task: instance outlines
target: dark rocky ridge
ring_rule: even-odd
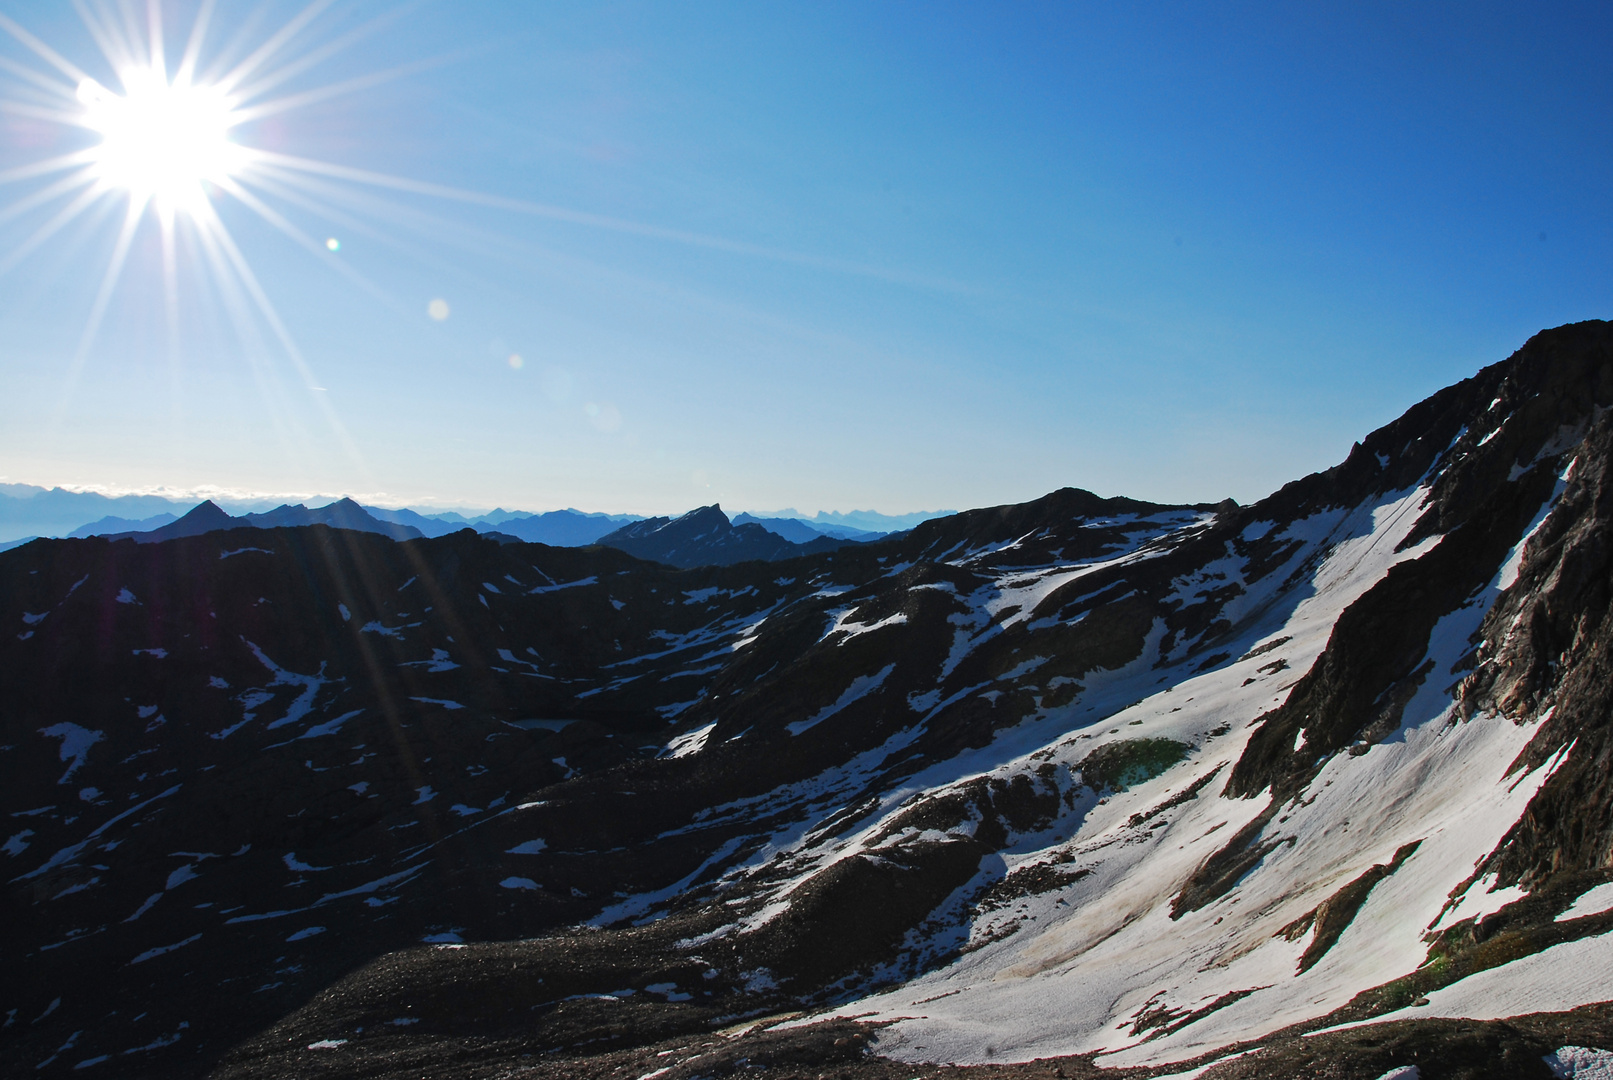
[[[1607,467],[1613,436],[1600,414],[1613,373],[1613,335],[1603,323],[1539,334],[1518,355],[1427,401],[1362,442],[1345,463],[1251,506],[1165,507],[1072,491],[928,522],[900,537],[787,560],[678,571],[611,550],[496,543],[469,533],[407,542],[327,527],[220,532],[157,544],[41,540],[0,557],[0,765],[6,779],[8,990],[0,1057],[10,1071],[65,1071],[105,1053],[120,1075],[501,1075],[528,1065],[539,1075],[717,1075],[759,1061],[775,1074],[930,1075],[863,1056],[861,1033],[846,1024],[718,1039],[735,1020],[836,1000],[945,964],[1014,901],[1079,883],[1088,869],[1062,854],[995,878],[981,870],[1027,835],[1075,827],[1102,800],[1195,758],[1204,745],[1121,734],[1069,765],[1052,760],[883,803],[917,776],[1039,722],[1076,737],[1109,714],[1081,712],[1113,671],[1219,671],[1250,652],[1288,700],[1267,711],[1235,764],[1132,816],[1140,832],[1216,795],[1219,774],[1234,798],[1275,793],[1272,808],[1208,859],[1177,901],[1183,914],[1234,888],[1276,840],[1275,814],[1325,762],[1386,737],[1421,679],[1430,628],[1481,592],[1578,458],[1509,588],[1478,625],[1471,672],[1453,690],[1470,716],[1492,708],[1538,728],[1520,767],[1574,747],[1485,868],[1529,884],[1528,900],[1442,934],[1439,965],[1363,996],[1322,1025],[1403,1006],[1458,974],[1606,928],[1607,916],[1556,923],[1555,916],[1608,873]],[[1271,527],[1413,487],[1428,477],[1433,493],[1407,544],[1435,539],[1348,606],[1314,667],[1286,674],[1280,640],[1255,650],[1252,622],[1303,603],[1324,550]],[[1432,1021],[1301,1039],[1289,1031],[1210,1075],[1296,1076],[1326,1047],[1335,1074],[1371,1079],[1415,1059],[1427,1076],[1465,1076],[1498,1053],[1524,1057],[1608,1037],[1606,1009],[1504,1025]],[[1321,913],[1318,963],[1389,866]],[[809,873],[811,853],[874,822],[869,850]],[[805,874],[782,915],[737,932],[793,874]],[[1038,592],[1021,586],[1050,567],[1091,566]],[[803,845],[730,875],[786,832]],[[1052,1065],[980,1070],[983,1076],[1049,1075]],[[1090,1060],[1064,1059],[1067,1076],[1093,1074]]]

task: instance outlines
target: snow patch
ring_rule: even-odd
[[[440,699],[418,696],[412,696],[410,700],[435,705],[451,711],[465,708],[460,702],[445,699]]]
[[[1613,907],[1613,882],[1608,882],[1594,887],[1579,896],[1570,907],[1558,915],[1554,921],[1561,922],[1601,913]]]
[[[50,738],[60,739],[59,760],[71,763],[57,783],[66,784],[77,770],[85,763],[90,747],[104,739],[104,732],[90,730],[71,722],[62,722],[40,730],[40,734]]]
[[[256,547],[245,547],[221,552],[219,558],[222,560],[244,553],[255,553],[274,554],[269,550]]]
[[[1554,1076],[1562,1080],[1569,1078],[1576,1080],[1613,1080],[1613,1054],[1606,1050],[1574,1046],[1565,1046],[1550,1054],[1544,1056],[1543,1060]]]
[[[665,756],[676,758],[691,756],[701,751],[704,747],[716,725],[716,721],[678,736],[669,741],[666,748]]]
[[[792,736],[798,735],[844,709],[854,702],[877,690],[894,669],[895,664],[890,664],[872,676],[858,676],[833,704],[824,707],[806,720],[786,724],[786,728]]]
[[[1560,944],[1477,973],[1428,994],[1428,1005],[1412,1006],[1374,1018],[1370,1024],[1431,1017],[1494,1020],[1538,1012],[1565,1012],[1587,1004],[1613,1000],[1613,934],[1605,934]]]
[[[173,944],[150,949],[136,956],[129,962],[130,966],[141,963],[184,947],[200,939],[202,933],[198,933],[188,938]]]

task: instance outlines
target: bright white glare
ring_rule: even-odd
[[[152,200],[161,210],[196,213],[207,200],[206,184],[223,184],[246,164],[246,151],[228,138],[234,122],[229,98],[215,87],[168,81],[159,70],[147,68],[121,72],[125,93],[119,96],[88,77],[78,84],[77,97],[84,107],[83,124],[101,135],[103,141],[93,150],[93,167],[103,184],[127,191],[137,201]]]

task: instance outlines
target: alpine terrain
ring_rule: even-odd
[[[294,1077],[1122,1077],[1200,1072],[1205,1078],[1603,1076],[1613,1065],[1613,323],[1585,322],[1549,331],[1363,439],[1337,467],[1293,482],[1260,503],[1163,506],[1066,488],[1029,503],[963,512],[881,539],[795,553],[753,521],[734,526],[717,508],[629,525],[606,546],[556,548],[473,531],[408,539],[332,524],[205,529],[175,538],[38,540],[0,554],[0,809],[5,814],[0,1069],[9,1076]]]

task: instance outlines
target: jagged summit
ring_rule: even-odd
[[[1613,326],[1585,322],[1550,331],[1365,437],[1344,461],[1253,504],[1166,506],[1063,489],[1030,503],[968,511],[877,542],[770,560],[683,568],[634,555],[744,537],[717,505],[620,529],[622,549],[501,545],[467,531],[402,545],[365,532],[291,528],[183,537],[161,545],[39,540],[0,559],[0,755],[16,1016],[0,1052],[6,1071],[50,1076],[105,1055],[123,1075],[178,1076],[713,1075],[761,1065],[785,1075],[930,1076],[932,1063],[997,1063],[996,1077],[1099,1076],[1130,1067],[1276,1080],[1319,1072],[1371,1080],[1415,1063],[1429,1075],[1527,1075],[1613,1033],[1613,543]]]
[[[235,528],[235,519],[210,500],[205,500],[173,523],[152,531],[147,542],[155,542],[160,539],[199,535],[215,529]]]

